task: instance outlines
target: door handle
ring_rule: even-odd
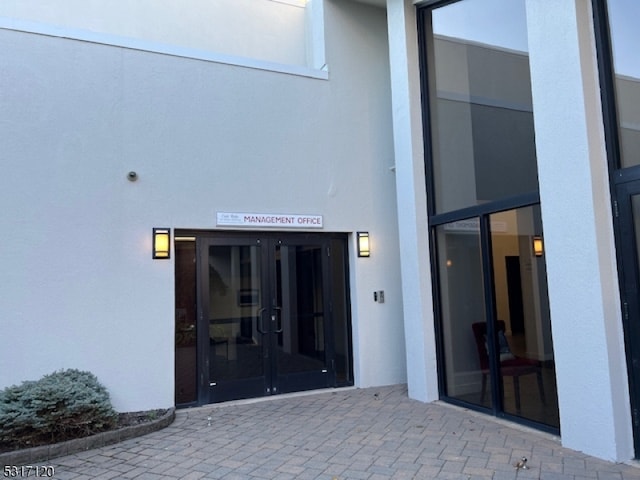
[[[281,307],[273,307],[274,312],[275,312],[272,316],[272,321],[276,323],[276,327],[274,331],[274,333],[282,333],[283,331],[282,321],[281,316],[281,311],[282,311]]]
[[[268,332],[262,328],[263,317],[263,313],[267,310],[263,307],[258,310],[257,315],[256,328],[258,332],[262,334],[266,334]]]

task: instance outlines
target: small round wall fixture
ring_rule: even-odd
[[[127,179],[132,182],[134,182],[138,179],[138,175],[137,172],[133,171],[129,171],[127,175]]]

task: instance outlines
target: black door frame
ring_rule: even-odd
[[[629,388],[635,458],[640,458],[640,308],[638,296],[638,288],[640,276],[635,240],[631,197],[639,192],[640,178],[640,166],[623,167],[621,160],[621,151],[615,89],[615,75],[608,14],[606,0],[592,0],[592,5],[598,63],[605,138],[608,166],[618,273],[623,329]]]
[[[277,394],[337,386],[336,375],[335,349],[332,340],[333,336],[332,287],[332,271],[329,259],[331,242],[339,239],[347,250],[346,234],[285,232],[271,232],[208,231],[196,233],[197,291],[197,370],[198,386],[197,403],[201,405],[240,398],[252,398]],[[264,376],[217,385],[213,383],[210,377],[209,309],[208,302],[208,262],[204,261],[210,245],[257,245],[261,247],[260,270],[261,284],[260,303],[263,307],[260,323],[264,338]],[[276,246],[299,246],[304,245],[322,246],[322,267],[323,309],[325,315],[323,329],[325,344],[325,366],[322,371],[283,375],[278,373],[275,353],[277,349],[277,337],[280,329],[279,306],[275,304],[276,292],[276,263],[275,254]],[[348,287],[344,298],[348,305]],[[346,327],[350,330],[350,315]]]
[[[210,373],[210,362],[211,342],[209,328],[211,315],[208,294],[209,289],[208,252],[210,246],[260,246],[260,235],[230,236],[222,236],[202,235],[196,237],[196,252],[197,318],[196,328],[197,332],[197,345],[198,395],[198,403],[202,405],[231,399],[256,397],[265,395],[266,383],[266,376],[270,375],[271,370],[268,360],[265,356],[266,343],[270,335],[266,333],[267,338],[261,342],[263,363],[262,368],[263,376],[236,380],[233,383],[233,395],[224,395],[229,389],[228,382],[213,382]],[[260,285],[268,285],[267,268],[266,270],[268,251],[261,252],[260,264]],[[269,292],[263,287],[260,293],[260,305],[268,305]],[[263,317],[256,320],[264,329],[264,312],[260,312]],[[213,387],[219,387],[220,394],[214,394]]]
[[[636,458],[640,458],[640,266],[637,245],[638,236],[640,232],[635,230],[632,201],[633,196],[640,196],[640,179],[617,184],[614,188],[615,198],[613,203],[614,209],[614,223],[616,236],[618,263],[618,274],[620,285],[620,293],[624,339],[626,354],[632,418],[632,427]]]
[[[333,342],[327,342],[326,338],[333,338],[333,323],[331,313],[331,299],[330,292],[331,274],[329,262],[330,244],[330,238],[319,235],[279,234],[268,248],[270,256],[275,254],[275,247],[304,246],[320,246],[321,250],[323,303],[322,314],[326,319],[323,323],[323,333],[325,341],[325,367],[319,371],[311,371],[300,373],[283,373],[277,369],[277,359],[272,357],[271,365],[272,369],[272,394],[287,393],[327,387],[335,384],[336,375],[334,359],[335,355]],[[277,334],[283,327],[277,323],[283,319],[278,319],[280,305],[272,305],[273,309],[269,320],[274,334],[270,336],[270,352],[276,352],[278,348],[278,338]],[[278,272],[274,269],[269,272],[271,277],[269,283],[271,299],[275,299],[277,295]],[[268,260],[271,266],[275,266],[276,258],[272,257]]]

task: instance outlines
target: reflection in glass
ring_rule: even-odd
[[[632,195],[631,198],[631,204],[634,227],[636,246],[637,258],[640,259],[640,195]]]
[[[263,344],[263,336],[260,330],[264,329],[261,299],[261,277],[260,273],[261,251],[259,246],[239,246],[210,246],[208,258],[209,286],[209,310],[210,377],[212,382],[260,377],[264,375]]]
[[[426,26],[429,56],[428,67],[434,194],[437,214],[519,194],[537,191],[537,176],[530,78],[526,37],[526,22],[524,0],[464,0],[431,11],[430,24]]]
[[[482,339],[479,348],[476,342],[474,324],[485,324],[485,308],[480,245],[479,222],[477,218],[442,225],[436,228],[438,247],[438,265],[443,337],[443,349],[446,374],[446,396],[489,407],[492,403],[491,386],[488,381],[489,370],[484,339]]]
[[[556,428],[559,424],[544,255],[536,256],[533,251],[533,237],[543,237],[538,205],[503,212],[504,204],[525,205],[538,188],[528,51],[525,0],[462,0],[424,11],[423,48],[426,52],[430,141],[429,171],[436,214],[447,213],[447,223],[435,227],[440,308],[441,339],[446,397],[493,409]],[[467,219],[470,206],[483,213],[478,217]],[[436,215],[435,225],[441,221]]]
[[[320,371],[325,368],[325,340],[324,336],[325,322],[322,262],[322,246],[290,246],[278,245],[276,249],[276,285],[277,305],[274,331],[277,335],[277,370],[280,375],[310,371]]]
[[[332,323],[336,381],[338,386],[353,385],[353,370],[352,361],[349,305],[347,296],[348,286],[348,275],[346,266],[348,261],[348,254],[345,242],[341,239],[332,239],[330,245],[331,254],[329,258],[331,275],[330,282],[332,305]]]
[[[613,57],[616,97],[622,168],[633,166],[640,164],[640,58],[637,51],[640,40],[640,30],[637,26],[637,22],[640,17],[640,3],[636,0],[616,0],[607,2]]]
[[[197,336],[196,321],[197,317],[196,304],[196,266],[195,262],[196,248],[195,241],[180,241],[176,238],[175,247],[175,333],[175,401],[177,405],[184,404],[197,401]]]
[[[496,348],[499,358],[502,386],[504,411],[524,418],[555,427],[559,427],[559,421],[550,318],[549,313],[544,255],[537,257],[533,249],[533,238],[542,236],[539,205],[490,215],[492,253],[497,321],[495,325],[496,335]]]

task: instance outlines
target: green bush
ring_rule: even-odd
[[[8,387],[0,392],[0,450],[8,450],[58,442],[89,435],[114,428],[117,420],[117,415],[111,404],[107,390],[101,385],[92,373],[72,369],[53,372],[37,381],[25,381],[21,385]]]

